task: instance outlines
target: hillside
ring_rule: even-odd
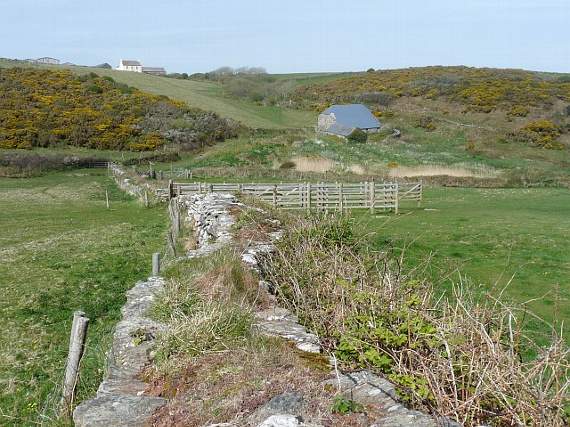
[[[166,144],[175,144],[182,150],[201,146],[233,136],[237,133],[237,126],[211,113],[189,108],[182,102],[171,100],[163,96],[151,95],[115,81],[109,77],[100,77],[95,74],[77,76],[66,70],[55,70],[14,68],[0,70],[0,91],[3,95],[0,101],[0,148],[25,148],[70,145],[89,148],[139,151],[154,150]]]
[[[522,70],[436,66],[432,67],[371,71],[316,85],[308,85],[298,88],[292,97],[300,103],[312,102],[321,103],[351,102],[358,100],[382,105],[388,103],[391,97],[420,97],[430,99],[442,99],[463,105],[465,111],[490,112],[498,109],[506,111],[512,116],[524,117],[529,114],[531,108],[551,108],[559,101],[570,103],[570,75],[563,74],[543,73]]]
[[[168,96],[173,99],[185,102],[188,106],[215,112],[221,116],[233,119],[253,128],[270,128],[274,129],[308,127],[313,125],[316,115],[312,112],[280,107],[269,107],[225,96],[223,89],[220,85],[214,82],[186,80],[182,80],[153,76],[141,73],[125,72],[99,68],[73,66],[65,67],[51,67],[59,70],[65,68],[76,74],[81,75],[95,72],[101,76],[111,77],[117,82],[122,83],[152,94]],[[30,64],[19,61],[0,59],[0,67],[30,66]],[[304,81],[311,81],[312,75],[303,75]],[[46,65],[40,68],[48,68]]]

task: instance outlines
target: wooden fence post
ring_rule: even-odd
[[[397,215],[399,212],[399,186],[397,182],[395,185],[394,183],[395,189],[395,214]]]
[[[423,199],[423,181],[424,180],[420,179],[419,186],[419,197],[417,206],[420,207]]]
[[[63,389],[62,402],[64,406],[63,409],[69,414],[73,401],[79,370],[80,363],[83,353],[86,334],[89,319],[85,317],[85,313],[81,311],[76,311],[73,315],[73,320],[70,338],[69,351],[66,368]]]
[[[108,191],[107,187],[105,191],[106,199],[106,208],[108,209],[110,208],[109,197]]]
[[[152,258],[152,276],[157,278],[160,274],[160,253],[153,253]]]
[[[375,182],[372,180],[369,185],[370,187],[370,213],[374,215],[375,209],[376,196],[375,191]]]
[[[149,206],[149,202],[147,189],[145,187],[144,192],[144,206],[148,208]]]
[[[311,184],[309,181],[306,185],[307,201],[307,210],[310,211],[311,209]]]
[[[168,188],[169,200],[173,198],[174,196],[173,185],[173,181],[170,179],[168,183]]]
[[[277,185],[274,185],[273,188],[273,206],[276,207],[277,205]]]
[[[344,197],[343,188],[343,184],[341,181],[340,186],[340,210],[341,214],[344,214]]]

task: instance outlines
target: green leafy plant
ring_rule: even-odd
[[[352,413],[357,413],[364,412],[364,406],[352,400],[347,399],[341,396],[336,396],[333,401],[332,412],[344,415]]]

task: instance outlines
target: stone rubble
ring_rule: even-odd
[[[186,255],[190,258],[205,256],[218,250],[232,241],[231,229],[235,222],[228,209],[232,206],[242,206],[233,195],[227,194],[211,193],[206,195],[199,194],[179,197],[179,203],[187,209],[188,213],[188,218],[192,224],[196,237],[197,249],[189,251]]]

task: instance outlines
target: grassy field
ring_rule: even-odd
[[[388,245],[400,249],[406,246],[405,259],[408,266],[426,268],[426,273],[438,287],[449,290],[452,283],[463,282],[470,286],[479,286],[497,296],[506,285],[505,296],[518,303],[530,302],[527,307],[543,318],[558,325],[570,321],[570,219],[570,192],[566,190],[544,189],[476,189],[439,188],[426,190],[424,205],[420,209],[412,206],[403,209],[400,216],[372,216],[363,213],[356,215],[364,233],[373,233],[372,239],[376,248],[384,248]],[[537,323],[530,321],[528,327],[535,332],[543,331]],[[566,326],[565,337],[570,339],[570,334]]]
[[[0,336],[0,426],[12,426],[65,423],[54,418],[53,407],[58,401],[66,357],[72,312],[78,309],[85,311],[91,320],[78,390],[78,400],[93,394],[102,377],[104,365],[104,353],[108,347],[112,330],[119,317],[125,291],[133,286],[136,280],[148,276],[150,268],[150,254],[162,248],[166,220],[163,208],[145,209],[116,188],[102,170],[76,170],[27,179],[0,179],[0,293],[0,315],[3,320],[3,332]],[[111,209],[105,209],[105,187],[110,191]]]
[[[311,112],[275,107],[264,106],[241,100],[228,98],[224,95],[221,85],[211,82],[184,80],[153,76],[147,74],[86,67],[71,66],[67,68],[78,74],[84,74],[94,72],[102,76],[109,76],[119,82],[124,83],[150,93],[168,96],[185,102],[191,106],[215,112],[224,117],[228,117],[241,122],[247,126],[255,128],[296,128],[313,126],[317,115]],[[8,61],[0,59],[0,67],[21,66],[29,66],[29,64]],[[304,81],[310,80],[312,75],[301,75]]]

